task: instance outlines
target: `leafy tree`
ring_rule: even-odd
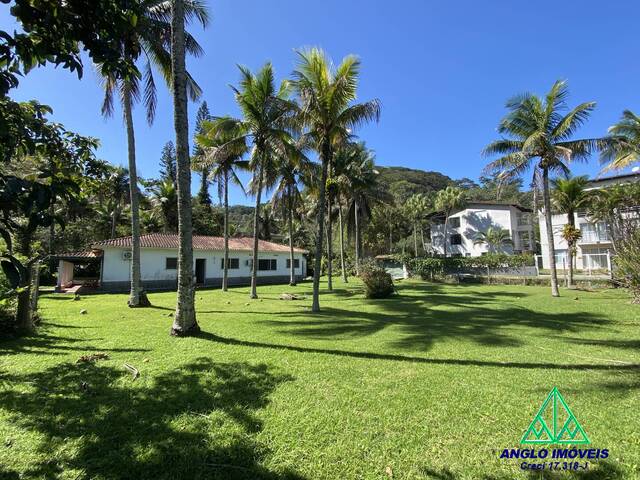
[[[487,156],[501,155],[486,167],[486,172],[497,172],[502,179],[520,176],[533,168],[535,185],[542,188],[545,220],[549,247],[549,261],[551,269],[551,290],[554,297],[559,296],[555,258],[555,250],[551,217],[551,205],[549,183],[549,173],[568,174],[568,163],[575,161],[587,161],[593,152],[613,146],[615,141],[611,138],[572,139],[578,129],[587,119],[595,107],[595,102],[585,102],[563,114],[567,107],[568,89],[565,81],[557,81],[543,99],[528,92],[515,97],[507,102],[506,106],[509,111],[499,124],[498,131],[504,137],[489,144],[483,152]]]
[[[200,175],[200,187],[197,196],[197,201],[204,205],[211,205],[212,201],[209,192],[209,184],[210,180],[209,173],[209,167],[205,164],[198,164],[198,167]],[[211,120],[212,118],[206,101],[203,101],[198,109],[196,117],[195,131],[196,137],[203,133],[203,123]],[[202,156],[202,149],[197,140],[194,141],[194,146],[193,153],[194,157],[198,157]]]
[[[224,248],[222,290],[228,291],[229,240],[229,207],[228,188],[230,183],[234,183],[244,191],[242,183],[237,174],[238,170],[248,170],[249,163],[241,158],[248,150],[246,142],[240,140],[235,143],[235,149],[229,148],[221,148],[237,138],[243,138],[241,130],[232,128],[224,129],[230,122],[229,116],[202,123],[202,132],[195,137],[200,149],[200,155],[197,160],[200,164],[204,164],[209,171],[209,177],[218,184],[218,197],[224,204],[223,224]],[[240,128],[240,123],[235,125]]]
[[[380,104],[378,100],[361,103],[353,103],[356,99],[360,62],[355,56],[347,56],[335,69],[325,53],[321,49],[314,48],[309,50],[298,52],[299,58],[297,67],[293,74],[293,85],[298,95],[301,107],[300,121],[307,129],[308,142],[319,154],[322,168],[319,183],[317,222],[318,234],[316,240],[312,311],[316,312],[320,311],[319,296],[319,288],[322,246],[324,235],[325,209],[325,191],[329,170],[336,148],[350,138],[353,130],[365,122],[378,119],[380,114]],[[328,225],[327,237],[331,239],[331,221]],[[330,244],[327,258],[331,258]],[[329,270],[329,281],[331,281],[331,271]]]
[[[164,146],[161,153],[160,164],[160,175],[162,180],[169,180],[175,187],[176,183],[176,158],[175,147],[172,141],[168,141]]]
[[[588,204],[590,196],[585,189],[588,183],[588,177],[584,176],[560,178],[552,180],[552,191],[551,196],[553,208],[557,211],[567,215],[567,223],[563,229],[562,236],[567,243],[569,252],[568,279],[568,287],[573,288],[573,282],[574,270],[573,265],[576,252],[576,248],[577,242],[580,238],[580,230],[576,228],[575,221],[575,214],[577,210],[586,207]]]
[[[448,225],[450,215],[464,207],[466,203],[466,196],[464,191],[456,187],[450,186],[445,189],[438,192],[435,199],[435,209],[444,213],[445,218],[443,236],[443,249],[444,257],[447,257]]]
[[[509,246],[513,246],[513,241],[508,230],[497,227],[489,227],[486,232],[478,232],[474,241],[474,245],[486,245],[488,249],[489,253],[500,253],[503,248]]]

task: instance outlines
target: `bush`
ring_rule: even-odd
[[[386,298],[394,293],[394,287],[391,275],[383,268],[372,261],[365,261],[360,267],[360,276],[365,286],[365,298]]]
[[[433,280],[436,277],[440,277],[448,273],[454,273],[466,270],[483,269],[498,269],[517,268],[534,265],[534,260],[532,255],[524,254],[519,255],[497,254],[487,254],[487,255],[476,257],[436,257],[404,258],[403,260],[412,275],[417,275],[424,279],[429,279]]]
[[[616,283],[629,289],[632,295],[634,303],[640,303],[640,228],[628,237],[618,242],[616,256],[614,262],[614,279]]]

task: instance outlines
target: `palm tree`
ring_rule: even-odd
[[[604,149],[601,156],[601,163],[606,163],[604,170],[621,170],[631,165],[640,159],[640,117],[630,110],[624,110],[622,117],[619,121],[608,129],[609,135],[614,142],[612,145]]]
[[[567,174],[569,170],[567,164],[573,161],[587,161],[593,152],[613,147],[617,142],[612,138],[571,140],[577,130],[587,119],[595,107],[595,102],[585,102],[563,114],[567,107],[568,88],[564,81],[557,81],[544,98],[527,93],[515,97],[507,102],[506,106],[509,112],[500,122],[498,130],[504,137],[489,144],[484,150],[484,154],[489,156],[502,155],[487,166],[485,172],[498,173],[501,179],[511,179],[533,169],[535,185],[542,188],[545,220],[549,247],[549,261],[551,269],[551,290],[554,297],[559,296],[551,215],[551,204],[549,186],[549,173]]]
[[[164,180],[156,183],[149,188],[151,196],[150,200],[153,207],[159,214],[158,216],[162,219],[163,229],[165,233],[176,233],[178,228],[177,192],[176,188],[170,178]]]
[[[291,140],[290,130],[294,125],[294,120],[299,110],[295,102],[290,100],[290,84],[286,81],[282,82],[279,89],[275,89],[273,66],[268,62],[256,75],[244,67],[240,67],[241,79],[239,87],[232,87],[237,102],[243,115],[242,120],[228,117],[218,120],[219,128],[224,131],[236,132],[235,136],[217,149],[216,157],[226,155],[229,151],[236,152],[244,145],[252,144],[249,165],[253,175],[250,185],[250,191],[255,194],[256,199],[253,230],[253,254],[250,298],[257,298],[258,241],[260,219],[261,195],[264,189],[273,185],[276,180],[278,159],[294,154],[294,144]]]
[[[413,226],[414,248],[414,256],[418,258],[418,247],[417,234],[418,230],[422,230],[424,219],[430,208],[430,203],[428,198],[423,194],[414,194],[406,201],[406,209],[407,217],[411,219]],[[424,248],[424,241],[423,246]]]
[[[190,18],[189,9],[185,10],[185,5],[194,5],[196,0],[171,0],[170,4],[171,24],[171,80],[174,108],[174,127],[176,134],[176,156],[179,222],[178,226],[179,246],[177,306],[170,335],[181,336],[196,334],[200,331],[195,315],[195,287],[193,279],[193,262],[191,184],[191,173],[188,140],[187,90],[190,78],[186,71],[185,62],[185,51],[189,51],[190,37],[185,31],[185,19]],[[206,17],[201,15],[197,18],[206,25]]]
[[[140,243],[139,194],[136,161],[135,136],[132,111],[134,102],[138,100],[142,92],[148,123],[152,124],[155,116],[156,102],[156,88],[153,73],[153,66],[157,67],[168,82],[171,76],[170,47],[168,43],[171,32],[170,19],[171,0],[143,0],[142,10],[145,14],[130,23],[130,31],[121,39],[121,53],[123,60],[136,62],[144,55],[145,63],[143,92],[140,91],[140,77],[132,75],[124,79],[110,69],[110,63],[106,62],[98,65],[98,70],[103,82],[105,93],[102,109],[103,115],[110,116],[113,111],[113,98],[116,91],[120,92],[127,134],[128,154],[128,167],[130,179],[131,228],[132,239],[131,286],[128,304],[132,307],[148,306],[149,302],[142,288],[140,264]],[[196,17],[205,26],[208,21],[207,9],[197,0],[189,0],[183,3],[187,3],[187,18]],[[200,55],[203,51],[191,36],[183,34],[183,45],[190,54]],[[193,80],[189,79],[189,88],[193,98],[198,98],[200,90]]]
[[[436,210],[443,212],[445,217],[443,237],[443,249],[444,257],[447,257],[448,224],[450,215],[456,211],[464,207],[466,200],[465,192],[461,189],[453,186],[449,186],[444,189],[437,192],[435,200],[435,206]]]
[[[244,188],[237,174],[237,170],[248,170],[249,162],[242,160],[242,156],[248,151],[247,144],[240,141],[235,144],[236,150],[229,149],[221,150],[218,155],[218,149],[240,135],[241,131],[224,130],[223,126],[229,123],[229,116],[202,123],[202,133],[195,138],[203,151],[199,163],[203,165],[202,170],[209,169],[209,178],[218,184],[218,196],[224,203],[224,251],[223,268],[222,291],[228,291],[229,241],[229,205],[228,192],[229,182],[234,183],[244,191]]]
[[[563,229],[562,236],[567,243],[569,253],[568,278],[567,288],[572,288],[574,271],[573,266],[576,248],[576,244],[580,237],[580,230],[575,227],[575,211],[586,206],[590,198],[588,193],[585,189],[588,183],[588,176],[579,176],[577,177],[559,178],[552,180],[552,184],[553,190],[551,194],[552,204],[556,211],[566,214],[568,219],[567,223]]]
[[[474,244],[479,245],[486,244],[489,252],[493,253],[501,251],[504,247],[514,245],[508,230],[493,226],[488,228],[486,232],[478,232],[474,240]]]
[[[119,222],[123,208],[129,200],[130,190],[130,181],[128,169],[121,167],[113,167],[108,175],[106,180],[108,204],[110,221],[111,225],[110,230],[110,238],[116,238],[116,228]]]
[[[355,104],[360,65],[360,61],[354,56],[347,56],[337,68],[333,68],[331,61],[322,50],[315,48],[309,50],[298,52],[299,58],[298,66],[293,73],[293,83],[301,104],[300,122],[308,129],[306,135],[309,139],[309,143],[319,154],[322,168],[319,180],[317,222],[318,234],[316,240],[316,250],[314,271],[312,312],[320,311],[319,296],[319,287],[322,249],[324,237],[325,209],[325,191],[329,170],[336,148],[350,138],[352,130],[366,122],[379,119],[380,111],[380,104],[378,100]],[[327,235],[331,239],[331,225],[329,221]],[[327,257],[331,258],[331,250]]]
[[[301,194],[299,186],[303,178],[308,176],[310,169],[310,165],[307,158],[300,154],[296,156],[283,158],[278,165],[278,174],[279,180],[275,188],[272,198],[272,204],[276,209],[279,205],[283,212],[283,217],[287,219],[290,260],[290,285],[295,287],[296,283],[294,253],[294,235],[293,231],[294,215],[296,208],[301,202]],[[302,148],[299,147],[295,149],[300,152]]]
[[[354,153],[353,159],[346,168],[343,181],[347,184],[350,192],[348,210],[348,229],[353,232],[355,245],[355,264],[356,276],[360,271],[359,265],[361,253],[360,221],[369,218],[374,205],[386,199],[385,193],[381,191],[378,181],[378,172],[375,168],[375,157],[372,151],[366,148],[365,143],[361,142],[353,145]]]

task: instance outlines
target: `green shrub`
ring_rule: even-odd
[[[383,268],[372,261],[364,261],[360,267],[360,277],[365,286],[365,298],[386,298],[394,293],[394,287],[391,275]]]
[[[527,254],[516,255],[500,254],[487,254],[487,255],[476,257],[434,257],[404,258],[402,259],[412,275],[417,275],[424,279],[429,279],[433,280],[436,277],[440,277],[448,273],[464,270],[482,269],[519,268],[526,266],[534,266],[534,256]]]

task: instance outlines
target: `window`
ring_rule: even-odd
[[[521,250],[532,250],[532,248],[530,232],[524,231],[518,231],[517,234],[517,246],[519,246]]]
[[[449,219],[448,226],[452,228],[459,228],[460,226],[460,217],[453,217]]]
[[[294,269],[298,269],[299,267],[299,259],[294,259]],[[286,268],[290,268],[290,259],[287,259],[286,262]]]
[[[237,258],[228,258],[228,262],[227,267],[229,270],[234,269],[239,269],[239,259]],[[224,269],[224,258],[221,258],[220,267],[222,269]]]
[[[555,260],[556,266],[562,267],[566,267],[568,265],[568,261],[567,250],[556,250],[555,253]]]
[[[585,269],[609,270],[609,250],[606,248],[595,248],[587,249],[583,248],[582,251],[583,261],[583,265]]]
[[[273,270],[277,270],[277,260],[275,259],[259,259],[258,262],[258,270],[263,271]]]
[[[609,241],[609,237],[607,227],[605,222],[599,222],[595,223],[584,223],[580,224],[581,235],[581,241],[585,243]]]
[[[176,270],[177,268],[177,258],[175,257],[166,257],[166,261],[165,268],[167,270]]]
[[[531,217],[529,213],[518,213],[517,218],[517,225],[520,226],[527,226],[531,224]]]
[[[450,243],[452,246],[455,245],[462,245],[462,235],[460,234],[452,234],[454,235],[450,235]]]

